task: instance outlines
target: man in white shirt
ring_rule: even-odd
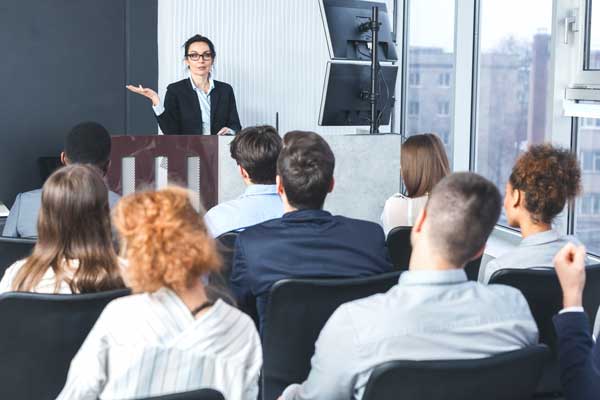
[[[283,392],[282,399],[360,399],[374,366],[393,360],[437,360],[482,358],[536,344],[538,340],[538,330],[525,299],[516,289],[499,285],[484,285],[467,280],[463,267],[467,262],[480,256],[500,213],[501,198],[497,188],[485,178],[472,173],[456,173],[445,178],[436,185],[426,205],[415,221],[411,238],[413,249],[408,271],[402,274],[397,285],[386,293],[347,303],[338,308],[324,327],[316,343],[311,372],[304,383],[291,385]]]
[[[231,157],[237,162],[240,175],[247,187],[245,191],[239,198],[219,204],[208,211],[205,216],[205,222],[209,231],[213,237],[217,237],[225,233],[242,229],[272,219],[281,217],[283,213],[283,205],[275,186],[277,161],[282,145],[282,140],[275,128],[268,126],[248,127],[239,132],[230,144]]]

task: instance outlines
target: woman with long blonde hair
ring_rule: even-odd
[[[38,238],[32,253],[27,259],[18,261],[7,269],[0,283],[0,292],[15,291],[23,291],[47,293],[87,293],[123,288],[117,256],[113,247],[107,187],[100,172],[95,167],[81,164],[74,164],[62,168],[54,172],[43,186],[40,212],[38,218]]]

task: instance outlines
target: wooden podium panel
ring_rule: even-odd
[[[107,176],[109,186],[112,191],[123,195],[124,179],[128,179],[127,174],[133,174],[135,181],[134,185],[136,190],[155,186],[157,177],[156,168],[162,168],[166,166],[157,166],[157,158],[166,157],[168,183],[193,188],[199,188],[204,209],[209,209],[218,203],[218,136],[180,135],[152,135],[150,136],[112,136],[111,165]],[[188,177],[190,159],[199,161],[199,176]],[[124,159],[134,160],[134,172],[123,168]],[[199,182],[194,181],[199,177]]]

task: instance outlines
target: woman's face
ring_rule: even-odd
[[[519,213],[518,204],[519,200],[517,191],[515,191],[509,181],[505,188],[504,207],[507,219],[509,226],[515,227],[519,227],[518,219]]]
[[[186,65],[188,65],[192,74],[202,76],[207,76],[211,71],[213,63],[214,56],[211,52],[209,47],[206,43],[202,42],[195,42],[190,45],[188,51],[188,55],[185,60]],[[193,60],[192,57],[198,57],[197,61]]]

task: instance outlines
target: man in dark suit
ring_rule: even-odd
[[[383,229],[375,223],[333,215],[322,209],[327,194],[333,190],[334,182],[333,177],[335,158],[327,142],[316,133],[295,131],[285,134],[283,148],[278,158],[276,184],[284,206],[283,218],[274,219],[248,228],[240,234],[236,243],[231,280],[231,287],[241,309],[251,314],[256,306],[261,328],[263,326],[269,290],[274,283],[282,279],[303,277],[318,278],[344,278],[369,276],[391,271],[392,267],[385,244]]]
[[[561,380],[567,400],[591,400],[600,398],[600,345],[595,344],[590,331],[590,323],[582,305],[583,291],[585,284],[585,265],[586,251],[584,246],[577,246],[568,243],[556,256],[554,261],[555,267],[563,292],[563,310],[553,318],[558,339]]]

